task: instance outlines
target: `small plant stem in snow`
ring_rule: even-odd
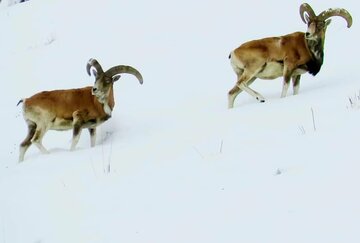
[[[199,154],[202,159],[204,159],[204,157],[200,152],[195,146],[193,146],[194,150]]]
[[[102,144],[102,157],[103,171],[104,175],[106,173],[105,164],[105,160],[104,156],[105,158],[104,153],[104,144]]]
[[[110,149],[110,151],[108,159],[107,173],[110,173],[111,171],[111,164],[112,150],[113,142],[111,138]]]
[[[354,106],[354,102],[353,102],[351,97],[348,98],[350,103],[350,107],[353,107]]]
[[[303,126],[299,126],[299,129],[302,135],[305,135],[306,133],[306,131],[304,127]]]
[[[61,182],[64,188],[66,188],[66,186],[65,182],[61,179]]]
[[[275,173],[275,176],[281,175],[282,173],[283,172],[279,169],[277,169]]]
[[[359,109],[360,107],[360,90],[359,92],[355,92],[354,96],[350,97],[348,97],[349,102],[350,104],[350,108]]]
[[[221,140],[220,149],[219,153],[220,151],[220,154],[222,154],[223,146],[223,140]]]
[[[314,112],[313,108],[311,108],[312,115],[313,125],[314,131],[316,131],[316,125],[315,121]]]

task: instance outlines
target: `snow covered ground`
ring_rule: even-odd
[[[344,20],[335,17],[328,29],[325,47],[325,62],[318,76],[303,75],[299,95],[280,99],[282,79],[270,81],[259,80],[251,86],[264,95],[267,101],[261,104],[245,93],[239,95],[232,110],[227,110],[227,92],[234,85],[235,77],[227,58],[230,51],[247,40],[305,30],[297,10],[301,1],[243,1],[227,0],[139,1],[33,0],[0,10],[0,69],[2,89],[0,99],[2,136],[0,158],[0,243],[88,243],[139,242],[143,243],[196,242],[244,242],[319,243],[360,242],[359,146],[357,141],[360,134],[360,85],[357,73],[359,67],[357,43],[360,35],[357,19],[359,11],[354,0],[318,2],[309,2],[317,12],[332,7],[344,7],[350,11],[354,20],[354,26],[347,30]],[[134,76],[124,75],[115,85],[116,104],[112,118],[100,127],[96,147],[90,148],[89,136],[84,131],[76,152],[69,152],[71,132],[48,132],[43,141],[51,153],[43,156],[34,146],[27,152],[24,163],[17,164],[19,143],[25,138],[27,128],[21,114],[21,107],[16,107],[18,100],[42,90],[82,87],[93,84],[93,77],[88,77],[85,71],[86,61],[92,57],[97,58],[104,68],[126,63],[135,67],[144,75],[144,85],[140,87]]]

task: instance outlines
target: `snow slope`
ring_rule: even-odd
[[[352,13],[355,25],[349,30],[342,19],[335,17],[327,32],[325,62],[318,76],[303,75],[299,95],[280,99],[282,80],[255,82],[252,86],[268,99],[262,104],[245,93],[238,95],[234,109],[227,110],[227,92],[234,85],[235,77],[227,58],[229,51],[248,40],[306,29],[298,14],[299,1],[257,1],[245,2],[232,0],[214,1],[138,1],[32,0],[1,10],[0,69],[3,91],[0,98],[2,135],[0,161],[0,243],[45,243],[82,242],[86,243],[135,242],[157,243],[180,242],[281,242],[318,243],[359,242],[360,211],[358,138],[360,117],[359,82],[357,75],[359,50],[355,46],[360,35],[357,20],[359,11],[354,0],[343,0],[341,5]],[[43,143],[52,153],[43,156],[34,146],[27,152],[24,163],[17,164],[18,146],[27,133],[17,101],[42,90],[82,87],[93,83],[93,77],[88,77],[85,71],[86,61],[92,57],[97,58],[104,68],[119,64],[135,66],[144,75],[144,85],[140,86],[134,77],[125,74],[115,86],[116,106],[111,119],[100,127],[96,147],[89,149],[89,136],[84,131],[76,152],[69,152],[71,132],[48,132]],[[340,5],[333,0],[324,3],[310,2],[316,12]]]

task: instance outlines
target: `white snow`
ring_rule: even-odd
[[[227,0],[139,1],[32,0],[0,10],[0,51],[1,105],[0,202],[0,243],[117,243],[234,242],[319,243],[360,242],[360,221],[359,162],[360,110],[358,69],[359,11],[355,0],[310,2],[316,12],[332,7],[342,7],[350,10],[355,23],[349,30],[342,18],[334,18],[328,29],[325,47],[325,62],[318,76],[303,75],[299,95],[280,98],[282,79],[270,81],[258,80],[251,86],[266,98],[266,103],[260,103],[245,93],[239,94],[233,110],[227,110],[227,93],[235,84],[235,77],[227,57],[231,50],[247,40],[305,30],[297,10],[302,1],[243,1]],[[85,71],[87,59],[97,58],[105,69],[118,64],[133,65],[143,74],[145,84],[141,87],[133,76],[125,75],[115,84],[116,105],[111,119],[99,127],[97,146],[91,149],[88,133],[83,133],[76,151],[70,152],[71,132],[47,132],[43,145],[51,152],[45,156],[33,145],[26,154],[24,163],[18,164],[18,147],[26,135],[27,129],[21,113],[21,107],[16,107],[18,100],[43,90],[71,88],[93,85],[93,77],[88,77]]]

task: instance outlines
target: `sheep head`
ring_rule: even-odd
[[[142,76],[139,71],[134,68],[130,66],[121,65],[115,66],[111,68],[104,72],[101,66],[96,59],[91,58],[88,62],[86,66],[87,73],[91,76],[91,68],[95,77],[95,82],[92,90],[92,94],[98,98],[101,103],[105,102],[109,94],[114,82],[116,82],[121,77],[120,74],[122,73],[126,73],[134,75],[139,80],[140,84],[143,84],[143,80]]]
[[[308,28],[307,31],[307,35],[310,36],[324,38],[327,26],[331,23],[331,17],[337,16],[341,17],[345,19],[347,23],[347,27],[350,28],[352,24],[352,18],[349,12],[346,10],[342,8],[329,8],[329,9],[322,12],[318,15],[316,15],[312,8],[309,4],[305,3],[300,6],[300,15],[303,22],[307,24]]]

